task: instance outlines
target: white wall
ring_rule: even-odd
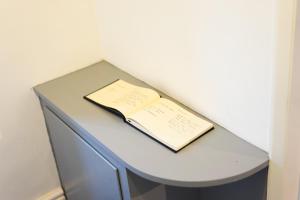
[[[95,62],[100,59],[98,38],[93,10],[89,1],[73,0],[57,0],[47,1],[33,0],[23,1],[12,0],[8,1],[0,1],[0,82],[1,88],[0,111],[0,199],[7,200],[31,200],[59,186],[56,170],[50,148],[39,103],[31,88],[37,84]]]
[[[300,175],[300,148],[299,144],[300,140],[300,122],[299,124],[300,116],[300,60],[299,56],[295,56],[295,62],[293,71],[292,75],[291,90],[289,105],[288,114],[288,123],[286,135],[286,148],[284,154],[284,166],[283,171],[284,182],[283,186],[284,194],[285,199],[296,200],[298,196],[299,189]],[[299,34],[300,28],[300,24],[298,21],[298,30],[297,39],[295,55],[300,55],[300,41]]]
[[[174,97],[228,129],[237,135],[265,150],[269,151],[269,143],[268,139],[271,90],[270,89],[271,77],[273,26],[273,0],[223,0],[219,1],[189,0],[184,1],[176,0],[128,0],[124,1],[118,0],[97,0],[97,12],[100,35],[100,43],[105,59],[142,79]]]
[[[286,176],[288,172],[292,176],[296,177],[295,171],[286,171],[290,169],[286,166],[290,165],[291,159],[287,152],[290,152],[289,147],[289,143],[293,138],[289,132],[290,121],[290,101],[292,92],[291,87],[293,72],[292,68],[293,66],[293,57],[298,55],[297,54],[296,48],[294,52],[295,35],[296,4],[297,0],[275,0],[276,5],[274,11],[274,50],[272,88],[273,92],[272,97],[272,108],[270,114],[271,121],[270,138],[271,141],[270,154],[271,159],[270,164],[268,192],[268,200],[296,200],[290,197],[294,195],[295,182],[287,182]],[[288,193],[284,190],[288,187]]]
[[[287,133],[286,135],[287,139],[286,143],[284,173],[283,175],[284,179],[284,199],[296,200],[300,193],[300,144],[299,146],[300,140],[300,92],[300,37],[300,1],[298,0],[295,36],[293,66],[290,77],[291,78],[290,85],[290,91],[288,109],[288,118]]]

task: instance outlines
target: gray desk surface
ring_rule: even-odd
[[[83,99],[83,96],[119,78],[138,85],[150,87],[143,82],[124,72],[105,61],[98,63],[35,87],[36,92],[43,102],[84,139],[96,149],[105,153],[110,157],[133,172],[143,177],[153,181],[176,186],[194,187],[215,186],[239,180],[251,175],[268,166],[268,157],[267,153],[243,140],[216,124],[215,129],[194,142],[177,153],[171,151],[125,123],[118,117]]]

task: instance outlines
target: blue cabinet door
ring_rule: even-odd
[[[44,108],[44,113],[51,143],[60,177],[63,188],[64,188],[65,194],[68,200],[121,200],[121,194],[117,168],[115,167],[96,151],[71,129],[54,114],[46,108]]]

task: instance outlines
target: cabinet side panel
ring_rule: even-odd
[[[117,169],[102,156],[97,152],[71,129],[48,109],[44,108],[45,117],[56,160],[59,173],[61,179],[62,185],[69,200],[97,200],[102,199],[121,200],[121,194]]]

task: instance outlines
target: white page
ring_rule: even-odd
[[[155,100],[160,98],[159,94],[153,90],[133,85],[122,80],[119,80],[87,96],[90,99],[102,105],[109,107],[114,108],[120,111],[124,116],[128,116],[130,113],[134,112],[139,109],[152,102]]]
[[[167,99],[162,98],[144,108],[140,111],[132,114],[129,117],[129,119],[133,120],[135,125],[142,126],[142,129],[148,134],[154,138],[176,150],[181,148],[192,141],[196,138],[203,134],[213,127],[213,124],[195,115],[173,102]]]

